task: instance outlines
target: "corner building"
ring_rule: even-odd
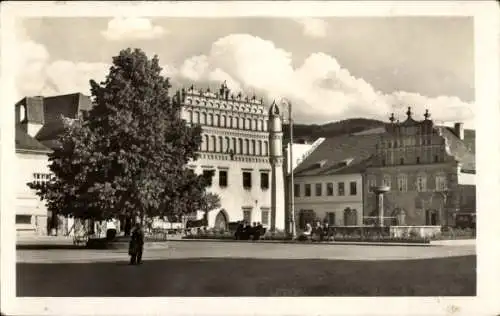
[[[395,121],[394,114],[390,118],[390,123],[375,145],[375,151],[370,166],[365,170],[364,209],[365,216],[376,216],[376,197],[371,188],[378,186],[386,186],[390,189],[384,200],[384,217],[389,217],[386,226],[396,221],[398,225],[431,225],[454,226],[456,217],[461,214],[475,214],[476,210],[475,191],[475,151],[474,140],[470,140],[465,137],[465,131],[462,123],[455,123],[453,128],[435,125],[427,111],[424,115],[424,120],[420,121],[414,119],[412,111],[408,108],[406,121],[400,123]]]
[[[215,92],[197,90],[193,85],[188,89],[182,89],[177,93],[182,105],[181,117],[190,124],[200,124],[202,128],[202,140],[197,161],[188,162],[188,168],[192,169],[198,174],[213,175],[209,191],[218,194],[221,199],[221,208],[208,213],[208,227],[226,228],[229,222],[244,220],[250,223],[257,222],[270,229],[284,229],[285,213],[281,118],[278,107],[274,102],[268,110],[260,99],[232,94],[225,83]],[[198,219],[203,216],[201,212],[197,215]]]

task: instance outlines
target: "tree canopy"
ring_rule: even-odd
[[[189,126],[181,117],[181,99],[169,96],[170,82],[162,76],[157,55],[150,59],[139,49],[125,49],[113,58],[113,63],[105,80],[100,83],[90,80],[92,109],[82,113],[82,117],[67,126],[67,131],[59,137],[60,146],[49,155],[49,166],[54,178],[44,185],[30,184],[41,198],[47,201],[48,208],[61,214],[81,218],[108,219],[120,214],[140,213],[149,216],[179,215],[202,209],[207,184],[203,177],[186,168],[188,161],[196,159],[201,140],[201,126]]]

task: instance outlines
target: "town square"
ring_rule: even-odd
[[[16,238],[15,291],[18,298],[123,297],[472,297],[478,294],[477,213],[477,189],[479,164],[476,149],[477,108],[474,81],[474,19],[467,17],[230,17],[218,19],[187,17],[104,17],[25,17],[16,23],[21,67],[16,77],[12,120],[15,163],[12,167],[12,212]]]

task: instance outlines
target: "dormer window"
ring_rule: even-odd
[[[315,163],[315,167],[320,168],[321,168],[326,164],[327,160],[323,160],[319,161]]]

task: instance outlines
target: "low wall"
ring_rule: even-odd
[[[428,237],[426,238],[431,238],[441,233],[441,226],[390,226],[390,236],[393,237],[418,236],[423,238]]]

